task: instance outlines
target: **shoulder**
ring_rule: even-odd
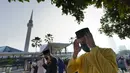
[[[111,56],[109,55],[114,56],[116,57],[116,53],[112,50],[114,49],[108,48],[100,48],[99,50],[101,51],[99,52],[105,56],[106,55],[107,56]]]
[[[102,52],[110,53],[111,52],[115,53],[112,48],[105,48],[99,47],[99,50]]]
[[[87,57],[85,56],[89,53],[85,53],[78,57],[79,59],[83,59],[85,57]]]

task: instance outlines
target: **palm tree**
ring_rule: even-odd
[[[49,43],[53,42],[53,38],[54,38],[52,34],[49,34],[45,35],[45,40],[44,38],[45,42]]]
[[[45,37],[44,41],[47,43],[52,43],[53,42],[53,38],[54,38],[52,34],[46,34]],[[50,49],[50,50],[52,54],[52,46]]]
[[[37,47],[40,47],[41,46],[41,42],[42,42],[41,38],[37,37],[36,37],[30,41],[32,41],[32,47],[35,47],[36,49],[36,53],[37,51]]]

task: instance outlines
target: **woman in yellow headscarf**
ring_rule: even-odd
[[[77,38],[74,42],[74,50],[73,57],[69,62],[67,69],[67,73],[76,73],[74,72],[83,73],[118,73],[118,69],[116,61],[116,57],[115,54],[112,49],[108,48],[101,48],[97,46],[96,46],[91,33],[88,28],[83,28],[85,29],[82,29],[76,32]],[[86,53],[82,55],[78,58],[77,57],[78,53],[80,52],[81,48],[86,52]],[[79,45],[80,43],[81,47]]]

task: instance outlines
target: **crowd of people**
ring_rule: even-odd
[[[84,28],[82,29],[77,31],[76,34],[76,38],[73,44],[74,50],[73,55],[72,57],[66,65],[65,67],[65,63],[58,63],[63,61],[61,60],[62,61],[57,60],[61,58],[59,58],[57,59],[51,55],[49,50],[43,51],[44,58],[40,58],[37,62],[37,64],[34,64],[32,69],[31,73],[64,73],[62,72],[66,71],[66,73],[118,73],[119,69],[118,68],[117,61],[119,62],[119,61],[123,59],[122,58],[118,60],[117,59],[116,61],[116,55],[114,51],[110,48],[102,48],[96,45],[94,41],[93,37],[89,29],[90,28]],[[86,53],[82,54],[79,58],[78,55],[82,48],[85,52]]]
[[[38,59],[33,62],[32,62],[30,71],[32,72],[30,73],[65,73],[66,71],[67,64],[66,66],[67,62],[67,60],[64,60],[64,61],[60,58],[59,57],[55,58],[50,52],[49,50],[45,50],[44,52],[43,50],[43,55],[45,55],[38,58]]]
[[[130,72],[130,55],[128,53],[128,55],[117,57],[117,61],[118,67],[121,71],[122,73],[126,72]]]

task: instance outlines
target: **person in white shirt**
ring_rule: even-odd
[[[32,62],[31,69],[31,73],[34,73],[38,70],[35,70],[36,66],[37,66],[36,62]]]
[[[45,73],[45,69],[44,69],[43,65],[45,62],[43,58],[39,58],[39,60],[37,62],[38,69],[37,73]]]

